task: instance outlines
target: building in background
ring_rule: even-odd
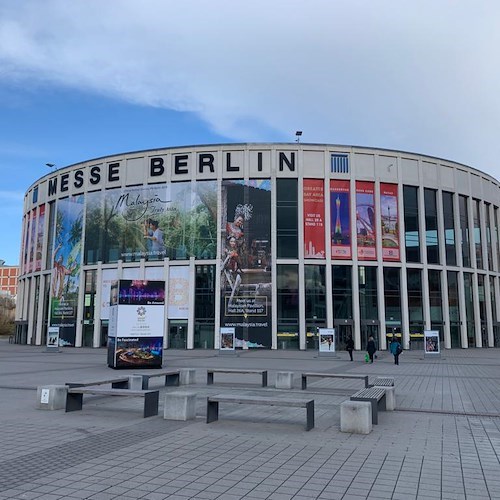
[[[499,235],[499,182],[487,174],[458,163],[414,153],[352,146],[274,143],[213,145],[161,149],[120,154],[68,166],[42,177],[29,188],[25,196],[21,267],[16,315],[18,342],[45,344],[48,326],[59,328],[62,346],[106,346],[113,286],[119,280],[165,282],[165,318],[157,327],[168,348],[219,349],[220,330],[234,329],[236,348],[318,349],[318,328],[334,328],[338,350],[352,334],[356,349],[364,349],[371,335],[382,350],[395,333],[405,348],[422,348],[424,330],[436,330],[444,348],[500,346],[499,313],[500,242]]]
[[[19,266],[11,266],[5,265],[4,261],[0,259],[0,293],[5,293],[14,298],[17,296],[17,291],[19,272]]]

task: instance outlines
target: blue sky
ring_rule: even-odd
[[[30,185],[49,171],[45,163],[54,163],[58,168],[103,155],[153,148],[222,142],[293,141],[295,130],[303,130],[302,142],[361,145],[406,150],[445,158],[473,166],[500,179],[500,140],[500,69],[496,63],[500,41],[500,3],[493,0],[370,0],[273,0],[256,0],[245,3],[223,0],[106,0],[0,0],[0,235],[0,259],[16,265],[19,257],[23,195]]]

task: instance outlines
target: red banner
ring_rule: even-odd
[[[356,226],[358,253],[358,260],[376,260],[376,226],[375,211],[374,188],[374,182],[356,181]]]
[[[304,179],[303,184],[304,237],[304,258],[321,259],[325,259],[325,240],[324,217],[324,181],[320,179]]]
[[[400,261],[399,227],[398,212],[398,186],[394,184],[388,184],[380,183],[381,219],[383,261]]]

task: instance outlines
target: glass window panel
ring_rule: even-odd
[[[441,283],[441,272],[436,270],[429,270],[428,273],[429,293],[429,297],[430,311],[431,322],[435,322],[439,323],[443,321],[442,306]]]
[[[427,259],[428,263],[435,264],[439,263],[439,251],[438,228],[437,206],[436,201],[436,191],[431,189],[424,189],[425,213],[426,239],[426,243]]]
[[[471,267],[470,249],[469,226],[468,218],[467,197],[459,194],[459,217],[460,221],[461,241],[462,250],[463,266],[466,267]]]
[[[298,258],[298,196],[297,179],[277,179],[276,183],[277,203],[276,222],[277,220],[277,254],[278,258]]]
[[[474,233],[474,245],[476,257],[476,266],[482,269],[483,267],[482,249],[481,240],[481,236],[480,205],[480,200],[473,200],[473,211]]]
[[[305,265],[305,312],[306,322],[315,322],[319,326],[326,323],[326,298],[325,275],[325,266],[313,265]]]
[[[332,287],[333,309],[333,315],[335,319],[352,319],[352,266],[344,266],[334,265],[332,268]]]
[[[384,276],[384,288],[385,310],[386,324],[389,326],[399,326],[400,328],[402,318],[401,311],[401,303],[400,296],[401,298],[400,279],[400,268],[384,268],[383,272]]]
[[[465,304],[466,320],[468,343],[469,347],[475,347],[475,322],[474,311],[473,296],[472,273],[464,273],[464,286]]]
[[[378,303],[377,296],[378,298],[377,281],[377,270],[375,267],[363,266],[359,266],[358,270],[359,276],[359,288],[360,310],[360,318],[363,320],[367,319],[370,320],[378,320]]]
[[[444,228],[445,242],[446,264],[455,266],[457,264],[456,253],[456,239],[455,232],[454,215],[453,194],[449,192],[442,192],[443,204],[443,210]]]
[[[411,186],[403,186],[404,211],[406,260],[409,262],[420,262],[419,233],[418,190],[419,188]]]

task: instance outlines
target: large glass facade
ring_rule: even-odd
[[[296,179],[277,179],[276,184],[277,206],[276,210],[277,232],[277,258],[298,258],[298,191]]]
[[[407,262],[421,262],[420,253],[419,219],[418,188],[413,186],[404,186],[403,190],[404,206],[405,239],[406,258]]]
[[[431,189],[424,189],[425,215],[425,238],[426,244],[427,262],[430,264],[439,264],[439,249],[438,226],[438,219],[436,197],[436,191]]]
[[[69,322],[63,311],[75,310],[70,331],[62,331],[65,345],[94,346],[105,344],[109,322],[109,290],[114,280],[168,279],[165,299],[179,301],[174,284],[193,293],[183,296],[182,312],[172,313],[170,301],[163,331],[165,347],[208,349],[217,346],[221,327],[235,327],[237,348],[316,349],[318,328],[335,328],[338,350],[350,335],[363,350],[370,335],[385,348],[387,336],[400,335],[405,345],[418,346],[425,327],[440,331],[444,348],[500,344],[500,319],[497,313],[500,272],[500,228],[498,194],[500,183],[461,164],[436,162],[432,177],[426,158],[350,147],[353,168],[341,173],[329,171],[330,146],[294,144],[286,146],[250,144],[237,146],[218,145],[216,155],[199,146],[129,154],[70,166],[43,177],[26,194],[23,218],[19,304],[16,314],[27,342],[44,341],[47,328]],[[393,156],[389,164],[398,165],[398,176],[371,174],[368,165],[378,165],[377,157]]]

